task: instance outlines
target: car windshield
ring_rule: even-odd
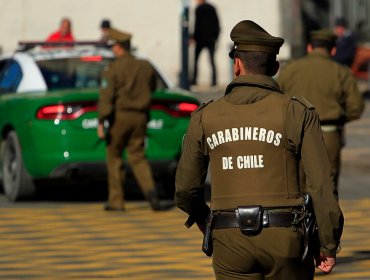
[[[111,60],[110,58],[105,58],[101,56],[90,56],[92,57],[68,58],[58,59],[42,60],[36,61],[45,80],[49,91],[64,89],[79,88],[98,88],[100,84],[101,74],[103,70]],[[157,89],[163,89],[168,87],[158,73],[156,73],[157,77]]]

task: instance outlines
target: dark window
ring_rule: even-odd
[[[88,57],[84,58],[59,59],[36,61],[39,67],[49,90],[55,90],[73,88],[98,88],[100,84],[100,77],[104,68],[109,62],[109,60],[101,57]]]
[[[85,88],[97,88],[100,86],[101,74],[110,61],[110,59],[97,56],[87,57],[63,59],[45,60],[36,61],[44,78],[48,88],[50,91],[62,89]],[[158,73],[157,74],[157,88],[162,89],[166,88],[166,85]]]
[[[5,64],[0,64],[0,68],[1,66],[2,68],[0,71],[0,92],[3,93],[11,93],[16,92],[17,89],[22,78],[22,73],[21,69],[19,65],[16,61],[12,60],[6,60]],[[2,63],[4,62],[3,60]]]

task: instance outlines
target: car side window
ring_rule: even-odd
[[[16,61],[12,60],[7,60],[0,71],[0,93],[12,93],[16,92],[17,89],[22,78],[22,71],[19,64]],[[1,64],[0,67],[2,66]]]

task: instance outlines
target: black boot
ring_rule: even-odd
[[[173,202],[169,203],[168,201],[161,201],[158,196],[157,192],[154,190],[150,192],[149,192],[147,196],[147,198],[150,204],[152,209],[155,211],[167,210],[173,207],[174,205],[174,203]]]
[[[152,209],[155,211],[161,210],[160,207],[160,202],[158,197],[155,191],[152,191],[148,193],[147,198],[150,204]]]

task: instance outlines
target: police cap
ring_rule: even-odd
[[[108,44],[111,45],[115,44],[116,43],[123,43],[131,40],[132,36],[132,34],[120,31],[114,28],[109,28],[108,33]]]
[[[336,34],[332,31],[329,29],[322,29],[318,30],[310,31],[311,41],[316,40],[325,41],[334,44],[337,38]]]
[[[243,20],[234,26],[230,34],[231,39],[234,43],[233,49],[229,53],[230,58],[234,58],[235,51],[246,51],[263,52],[275,54],[278,54],[280,48],[285,40],[279,37],[275,37],[271,35],[260,26],[254,22],[250,20]]]

